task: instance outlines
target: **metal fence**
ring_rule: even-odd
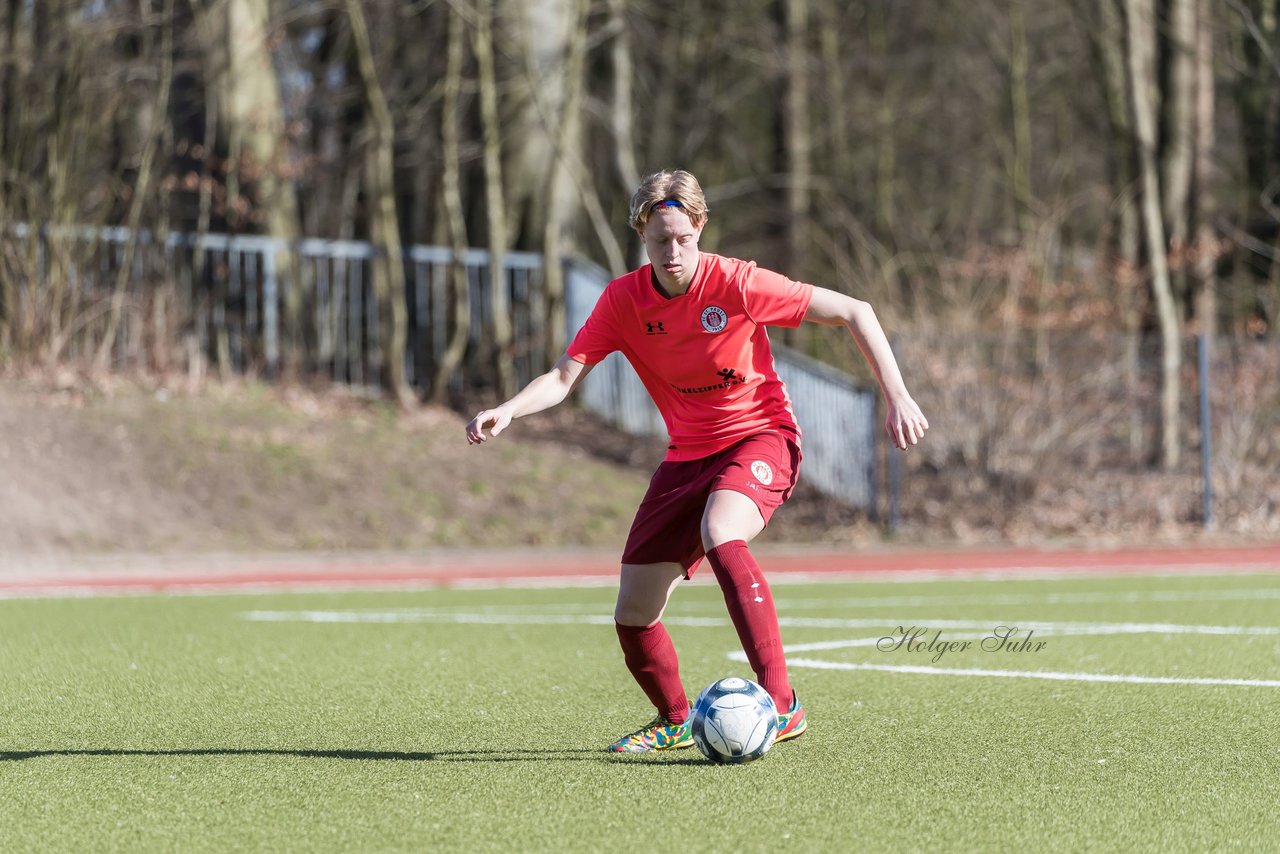
[[[184,328],[197,339],[200,352],[216,359],[226,358],[232,371],[274,374],[281,367],[287,291],[296,293],[308,370],[352,386],[376,386],[384,357],[371,269],[379,251],[368,242],[307,239],[293,242],[261,236],[169,233],[160,238],[144,230],[138,236],[131,277],[134,288],[150,275],[174,285]],[[415,245],[404,251],[408,340],[404,357],[407,381],[420,389],[428,387],[432,368],[447,346],[453,251],[442,247]],[[78,293],[105,294],[124,259],[130,232],[122,227],[31,228],[18,224],[9,230],[15,240],[33,242],[35,288],[19,288],[19,300],[38,299],[47,275],[52,241],[68,247],[66,269],[70,289]],[[522,344],[515,352],[517,378],[525,382],[542,369],[540,343],[544,339],[541,254],[510,252],[505,256],[501,281],[506,288],[515,332]],[[492,275],[487,251],[472,249],[460,258],[471,286],[471,345],[478,345],[481,331],[489,322]],[[126,314],[118,336],[127,341],[134,317]]]
[[[130,280],[134,292],[149,275],[174,287],[180,323],[206,357],[225,361],[232,371],[274,374],[281,366],[287,297],[293,294],[309,370],[352,386],[374,386],[381,374],[383,354],[371,267],[379,251],[369,242],[308,239],[294,242],[255,236],[139,232]],[[804,433],[804,479],[825,494],[857,507],[876,508],[875,397],[843,373],[775,344],[775,360]],[[407,381],[421,389],[427,388],[449,337],[452,250],[415,244],[404,252],[408,330],[404,361]],[[124,260],[130,231],[118,227],[30,228],[20,225],[8,229],[13,240],[33,242],[34,276],[19,292],[19,299],[39,299],[47,274],[52,241],[58,241],[69,261],[64,264],[70,287],[80,294],[106,294]],[[516,380],[523,384],[545,368],[543,260],[539,254],[515,252],[506,254],[499,285],[506,288],[516,340]],[[626,433],[664,436],[666,428],[637,375],[616,352],[590,374],[580,394],[584,405]],[[470,353],[482,345],[481,331],[489,326],[494,282],[487,250],[471,249],[461,258],[470,286]],[[590,262],[566,261],[566,324],[571,334],[584,322],[610,277]],[[131,324],[144,324],[141,311],[126,315],[118,335],[128,341]],[[456,391],[464,389],[467,371],[461,370],[450,381]]]

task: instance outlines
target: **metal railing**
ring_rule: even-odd
[[[286,292],[292,287],[303,296],[298,301],[309,370],[353,386],[376,386],[384,358],[371,268],[380,251],[368,242],[307,239],[296,241],[249,235],[167,233],[160,237],[140,231],[131,276],[135,284],[151,273],[173,283],[186,329],[197,338],[200,351],[218,359],[221,347],[234,372],[259,371],[272,376],[281,367]],[[453,251],[442,247],[414,245],[404,251],[408,340],[404,356],[407,381],[424,389],[431,380],[430,367],[442,356],[447,340]],[[8,229],[17,240],[35,240],[35,280],[45,281],[51,240],[76,245],[66,270],[72,288],[82,292],[106,292],[123,260],[131,232],[121,227],[66,227],[33,229],[21,223]],[[538,346],[543,339],[541,293],[542,255],[510,251],[504,258],[502,282],[507,289],[515,332],[524,345],[515,350],[516,378],[525,382],[544,368]],[[475,347],[488,320],[492,280],[488,251],[472,249],[461,257],[471,289],[470,344]],[[129,338],[128,316],[118,333],[122,340]],[[19,288],[19,298],[31,298],[30,292]]]
[[[259,236],[138,232],[131,284],[153,275],[174,286],[182,324],[207,357],[227,360],[232,371],[274,374],[281,366],[287,294],[293,288],[307,355],[306,369],[355,387],[376,385],[384,356],[371,268],[379,250],[368,242],[307,239],[294,242]],[[775,344],[775,361],[804,434],[804,480],[843,503],[874,510],[877,505],[874,434],[875,398],[845,374]],[[449,338],[452,250],[415,244],[404,252],[408,330],[404,359],[406,380],[424,390]],[[50,239],[75,244],[74,262],[65,266],[71,287],[86,293],[106,293],[123,261],[130,231],[119,227],[30,228],[19,224],[7,230],[15,239],[35,241],[36,283],[45,282]],[[500,280],[513,314],[516,379],[521,385],[546,368],[542,255],[512,251],[506,254]],[[665,435],[665,426],[638,377],[620,354],[614,353],[591,373],[580,392],[583,405],[623,431],[640,435]],[[588,261],[566,261],[566,325],[571,334],[585,321],[610,276]],[[490,321],[492,277],[487,250],[471,249],[461,258],[470,286],[470,351],[475,352]],[[465,369],[449,380],[457,391],[465,386]],[[127,341],[131,319],[125,317],[119,336]],[[19,290],[20,298],[33,298],[31,289]]]

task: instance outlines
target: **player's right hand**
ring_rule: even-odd
[[[491,425],[490,435],[496,437],[511,423],[512,417],[511,413],[506,409],[499,407],[498,409],[481,411],[467,425],[466,432],[468,443],[473,445],[482,443],[487,440],[484,431],[485,427]]]

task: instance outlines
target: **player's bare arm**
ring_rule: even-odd
[[[486,441],[485,429],[490,427],[490,436],[497,437],[514,419],[539,412],[552,407],[563,401],[590,371],[592,367],[570,358],[567,354],[561,356],[553,368],[546,373],[537,377],[510,399],[497,407],[479,412],[467,425],[466,432],[468,444],[479,444]]]
[[[928,421],[908,392],[886,336],[870,303],[821,287],[815,287],[810,305],[804,317],[806,321],[833,326],[842,325],[847,328],[875,374],[887,406],[886,429],[896,448],[904,450],[920,441],[928,427]]]

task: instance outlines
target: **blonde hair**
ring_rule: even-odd
[[[653,210],[660,206],[675,206],[683,209],[695,227],[700,227],[707,221],[709,210],[703,192],[696,178],[689,172],[682,170],[669,171],[665,170],[650,175],[644,179],[632,197],[630,208],[629,223],[633,229],[642,232]]]

